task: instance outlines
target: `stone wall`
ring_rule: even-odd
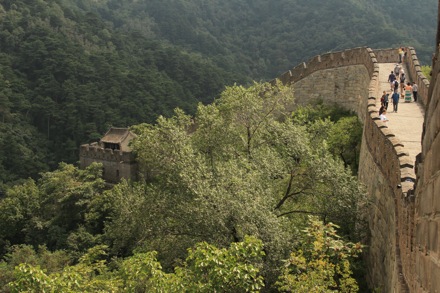
[[[429,94],[429,86],[430,82],[423,74],[421,70],[420,62],[419,62],[417,57],[416,52],[411,46],[407,50],[407,57],[405,60],[406,67],[408,68],[408,73],[407,71],[408,76],[411,81],[415,81],[419,88],[418,92],[418,96],[420,96],[420,102],[426,107]]]
[[[370,77],[368,71],[365,66],[361,65],[352,65],[317,71],[308,76],[294,83],[295,96],[295,100],[297,104],[314,103],[319,100],[327,104],[335,103],[356,113],[365,113],[365,102],[368,97],[368,86],[370,82]]]
[[[96,144],[90,144],[92,145],[85,144],[80,147],[80,164],[81,168],[85,168],[94,162],[102,163],[103,167],[103,177],[107,182],[114,183],[119,182],[122,178],[135,180],[137,171],[137,165],[135,161],[134,154],[131,152],[124,152],[119,150],[105,149]]]
[[[356,48],[356,49],[317,56],[285,73],[278,78],[285,84],[293,85],[297,103],[311,103],[318,98],[328,102],[335,102],[348,109],[356,111],[364,126],[360,160],[359,179],[366,185],[370,202],[368,218],[371,234],[366,255],[368,270],[367,278],[370,286],[384,292],[409,292],[414,265],[414,240],[414,188],[415,174],[413,169],[414,165],[401,142],[379,119],[376,104],[378,89],[378,61],[384,63],[393,63],[397,61],[397,49],[373,50],[366,48]],[[411,68],[410,72],[416,72],[417,68]],[[413,62],[407,66],[414,66]]]
[[[368,219],[371,236],[368,244],[368,252],[365,257],[368,269],[368,281],[371,287],[378,289],[382,292],[408,292],[407,279],[408,275],[404,274],[404,267],[409,261],[407,250],[411,250],[411,241],[412,233],[408,228],[413,222],[414,209],[413,200],[413,192],[415,177],[413,169],[414,165],[404,147],[397,137],[390,131],[384,123],[380,121],[376,107],[376,97],[371,96],[368,108],[369,115],[365,121],[360,159],[359,180],[366,185],[370,202]]]
[[[440,288],[440,186],[440,75],[440,52],[436,52],[433,67],[431,85],[426,103],[425,120],[424,131],[422,141],[422,155],[418,157],[417,164],[417,186],[415,202],[414,235],[413,239],[412,262],[413,266],[408,265],[407,272],[413,276],[409,284],[412,292],[438,292]]]
[[[362,47],[349,50],[334,52],[316,56],[286,72],[277,78],[284,84],[288,84],[293,85],[295,92],[295,99],[298,104],[308,103],[312,103],[318,99],[322,100],[327,103],[337,103],[345,107],[356,112],[362,121],[364,121],[367,106],[369,83],[372,78],[377,78],[374,72],[378,70],[375,55],[370,48]]]

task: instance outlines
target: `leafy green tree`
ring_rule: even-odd
[[[62,271],[65,266],[71,265],[72,259],[66,251],[60,250],[53,252],[48,251],[45,246],[39,246],[36,252],[33,247],[29,245],[14,245],[8,249],[8,251],[4,256],[2,261],[0,261],[0,290],[3,292],[9,292],[8,283],[14,281],[14,268],[24,263],[35,267],[40,266],[44,270],[46,274],[58,273]]]
[[[6,246],[15,244],[32,243],[35,239],[31,236],[36,236],[34,233],[41,230],[41,220],[39,220],[41,204],[41,196],[38,187],[31,178],[19,185],[7,190],[5,198],[0,199],[0,228],[1,254],[5,253]]]
[[[259,267],[264,255],[262,242],[252,237],[245,237],[243,242],[231,244],[229,248],[221,249],[203,242],[188,250],[188,256],[181,266],[175,266],[175,273],[165,273],[156,258],[156,252],[140,253],[136,254],[122,261],[115,271],[110,271],[110,266],[104,259],[106,247],[100,246],[89,249],[87,253],[81,257],[78,264],[71,266],[67,266],[60,272],[47,273],[37,265],[22,263],[14,268],[14,279],[8,285],[12,292],[167,292],[258,292],[263,286],[263,279],[259,273]]]
[[[25,263],[21,264],[15,268],[14,273],[15,281],[8,283],[12,292],[117,292],[121,281],[117,278],[112,278],[106,263],[102,258],[105,253],[105,247],[98,246],[91,249],[82,257],[77,265],[65,267],[62,272],[49,274],[43,271],[39,266],[35,266]]]
[[[347,242],[340,238],[336,233],[337,226],[331,223],[327,224],[323,223],[315,217],[309,217],[309,225],[304,232],[304,237],[301,241],[301,245],[294,251],[286,262],[284,270],[278,282],[279,289],[284,292],[357,292],[359,288],[356,281],[352,276],[352,271],[350,265],[350,259],[356,257],[361,253],[362,247],[360,243],[355,243]]]
[[[352,116],[350,117],[345,117],[338,120],[333,126],[330,131],[328,140],[330,151],[335,155],[341,158],[344,163],[345,168],[350,166],[354,174],[356,174],[358,169],[358,159],[360,151],[360,142],[362,138],[362,126],[359,121],[358,117]]]
[[[5,198],[0,199],[0,224],[2,251],[7,245],[24,244],[39,245],[44,244],[50,249],[71,249],[83,252],[90,247],[96,245],[97,237],[103,230],[107,211],[101,194],[104,188],[104,182],[101,177],[102,169],[100,164],[93,164],[84,170],[80,170],[72,165],[62,163],[57,171],[42,174],[42,178],[36,182],[30,179],[19,185],[14,186],[6,190]]]
[[[204,292],[257,292],[263,288],[263,278],[258,274],[262,265],[263,249],[263,243],[253,237],[244,237],[243,242],[236,243],[232,243],[228,249],[219,249],[204,242],[197,244],[195,248],[189,250],[189,254],[183,267],[176,270],[176,274],[181,276],[184,281],[185,287],[187,291]]]
[[[431,66],[425,65],[421,67],[422,72],[425,77],[429,80],[431,80],[432,70]]]
[[[205,241],[223,246],[243,239],[243,235],[254,235],[265,243],[266,258],[263,273],[268,283],[272,283],[276,275],[274,269],[288,251],[289,244],[298,232],[295,226],[304,221],[304,215],[312,214],[319,215],[322,220],[340,224],[344,235],[357,240],[358,215],[364,195],[356,180],[338,159],[332,156],[324,139],[314,140],[306,125],[299,125],[289,118],[292,99],[291,89],[262,83],[248,87],[234,86],[227,88],[215,103],[205,106],[199,105],[196,115],[192,118],[179,109],[172,118],[159,117],[156,125],[145,124],[132,127],[138,136],[133,145],[148,187],[132,189],[127,185],[122,185],[124,191],[115,190],[120,198],[135,192],[134,202],[141,202],[133,207],[128,204],[131,200],[122,199],[122,204],[117,204],[106,226],[107,235],[113,243],[123,244],[121,248],[130,243],[144,243],[146,250],[158,250],[160,255],[182,257],[182,252],[196,242]],[[138,221],[131,217],[148,210],[150,205],[159,228],[155,228],[147,221]],[[160,198],[160,208],[150,202]],[[164,262],[166,268],[172,263],[170,259]],[[127,230],[123,231],[125,222],[130,223]],[[139,233],[127,232],[132,228]],[[153,231],[167,231],[161,234]]]

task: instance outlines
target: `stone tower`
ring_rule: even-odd
[[[84,168],[95,162],[102,163],[103,167],[103,179],[110,183],[118,183],[122,178],[134,180],[136,179],[137,171],[137,164],[135,160],[135,157],[129,145],[130,142],[136,135],[129,131],[128,128],[118,128],[112,127],[107,132],[100,140],[101,141],[88,144],[83,144],[80,148],[80,167]]]

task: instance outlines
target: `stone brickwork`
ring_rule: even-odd
[[[137,172],[137,165],[134,154],[131,152],[127,152],[120,150],[105,149],[98,144],[86,144],[80,146],[80,166],[84,168],[95,162],[103,164],[103,178],[110,183],[118,183],[122,178],[136,180]]]
[[[368,86],[370,82],[370,77],[368,71],[364,65],[353,65],[324,70],[317,71],[308,76],[294,83],[295,96],[295,100],[297,104],[313,103],[320,100],[327,104],[336,103],[354,112],[359,113],[366,106],[362,103],[368,96]]]
[[[294,86],[296,102],[300,104],[305,103],[311,103],[318,99],[320,99],[327,103],[336,103],[340,104],[348,109],[356,112],[363,122],[365,118],[369,89],[370,80],[377,78],[377,62],[374,52],[369,48],[363,47],[344,51],[328,53],[323,55],[316,56],[307,62],[302,63],[283,74],[277,78],[284,84],[289,84]]]
[[[357,113],[364,126],[360,162],[359,178],[366,186],[369,196],[370,203],[368,218],[371,234],[366,255],[367,277],[370,286],[382,292],[417,292],[413,283],[415,274],[427,271],[430,267],[417,265],[423,263],[415,257],[416,244],[413,235],[419,235],[422,240],[426,232],[434,231],[438,221],[427,220],[422,223],[415,218],[415,202],[414,185],[415,179],[414,164],[404,146],[388,127],[379,120],[376,104],[379,82],[379,63],[393,63],[397,61],[397,49],[373,50],[366,48],[356,48],[356,49],[317,56],[282,74],[278,79],[294,87],[296,103],[311,103],[318,98],[328,102],[335,102]],[[411,61],[406,64],[412,74],[417,75],[419,71],[414,50],[410,48]],[[427,95],[428,83],[418,81],[420,95]],[[420,230],[414,223],[420,223],[424,230]],[[423,245],[429,247],[426,240]],[[436,242],[440,242],[436,235]],[[440,183],[437,190],[440,192]]]
[[[413,276],[409,285],[412,292],[440,292],[440,134],[440,61],[439,63],[440,52],[436,52],[433,65],[431,85],[426,103],[424,132],[422,140],[422,155],[418,157],[417,164],[417,187],[415,201],[414,234],[413,241],[413,247],[411,258],[413,266],[408,265],[407,272]]]
[[[428,99],[429,93],[429,86],[430,82],[423,74],[421,70],[420,62],[419,62],[414,48],[411,47],[407,49],[407,57],[405,60],[406,65],[409,70],[407,74],[411,81],[415,81],[419,88],[418,92],[420,97],[420,100],[425,107],[426,107]]]

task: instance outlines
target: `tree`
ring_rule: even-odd
[[[259,267],[264,255],[262,242],[252,237],[246,237],[243,242],[231,244],[228,249],[221,249],[203,242],[188,250],[188,256],[182,265],[175,267],[175,273],[165,273],[156,258],[156,252],[138,253],[128,258],[124,259],[114,271],[110,271],[110,267],[104,259],[106,246],[99,246],[89,249],[76,265],[64,267],[63,271],[58,273],[53,272],[48,274],[39,267],[28,263],[22,263],[14,268],[14,280],[8,284],[12,292],[136,292],[258,292],[263,286],[263,279],[259,272]]]
[[[352,276],[352,272],[350,266],[350,259],[358,256],[361,252],[362,247],[360,243],[344,242],[336,233],[337,226],[331,223],[324,224],[315,217],[309,217],[309,226],[305,229],[303,238],[299,247],[292,252],[290,258],[286,261],[284,270],[278,282],[279,289],[284,292],[358,292],[358,287],[356,282]]]
[[[329,139],[328,139],[330,151],[335,155],[339,156],[344,163],[344,167],[350,167],[355,175],[358,169],[358,160],[360,149],[360,142],[362,138],[362,126],[359,121],[358,117],[353,116],[351,117],[344,117],[338,120],[332,127],[329,134]]]
[[[101,193],[104,188],[104,182],[101,177],[102,168],[100,164],[92,164],[84,170],[80,170],[72,165],[61,163],[58,170],[42,174],[42,178],[36,182],[31,179],[7,189],[5,198],[0,199],[0,226],[2,251],[8,245],[21,244],[25,243],[35,245],[45,244],[50,249],[71,249],[83,252],[88,248],[95,245],[96,236],[103,232],[104,226],[103,222],[106,215],[105,207]]]
[[[120,279],[116,278],[112,278],[106,263],[102,258],[105,254],[105,246],[97,246],[88,250],[86,254],[82,256],[78,264],[73,266],[66,266],[61,273],[56,273],[48,274],[42,270],[39,266],[35,266],[25,263],[21,264],[15,268],[14,273],[15,280],[8,284],[12,292],[116,292],[120,286]]]
[[[364,195],[355,178],[329,152],[329,148],[323,139],[313,140],[307,126],[296,124],[290,117],[289,109],[293,99],[291,89],[265,83],[256,83],[248,88],[233,86],[226,89],[215,103],[205,106],[199,105],[196,115],[192,118],[179,109],[172,118],[159,117],[157,125],[143,124],[132,128],[138,135],[132,145],[144,174],[146,187],[139,191],[123,185],[125,191],[118,191],[118,198],[137,192],[133,202],[142,202],[134,207],[124,203],[115,206],[115,212],[107,223],[107,231],[115,243],[124,243],[134,235],[134,239],[128,242],[141,244],[148,250],[158,250],[160,255],[179,257],[186,248],[202,240],[222,246],[243,240],[244,235],[253,235],[262,240],[265,246],[266,259],[262,273],[269,284],[276,278],[275,268],[288,252],[289,245],[296,235],[295,226],[304,221],[304,215],[317,214],[325,221],[334,221],[342,226],[344,234],[356,239],[355,227],[358,223],[359,202]],[[143,220],[139,221],[131,217],[147,209],[152,211],[151,217],[157,218],[158,228]],[[134,223],[127,226],[138,233],[124,231],[124,223]],[[161,206],[159,210],[152,201],[160,197]],[[168,268],[173,259],[169,259],[163,263]]]

